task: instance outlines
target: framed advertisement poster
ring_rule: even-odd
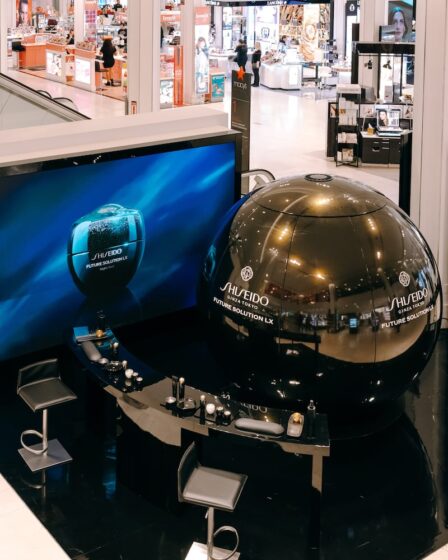
[[[16,0],[16,22],[17,26],[20,25],[30,25],[32,12],[32,0]]]
[[[211,74],[211,102],[218,102],[224,100],[225,82],[225,74]]]

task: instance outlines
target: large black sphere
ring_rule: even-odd
[[[231,380],[237,383],[253,401],[279,405],[302,404],[313,398],[322,408],[377,405],[399,397],[422,371],[430,356],[439,332],[441,319],[441,286],[436,264],[428,246],[416,227],[398,207],[383,195],[364,185],[344,178],[324,175],[306,175],[279,180],[257,191],[234,206],[227,216],[209,250],[202,274],[199,290],[199,305],[208,320],[207,330],[217,358],[226,369]]]

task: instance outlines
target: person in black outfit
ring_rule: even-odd
[[[235,61],[239,68],[241,68],[242,67],[245,71],[245,66],[247,62],[248,58],[247,51],[247,47],[243,39],[240,39],[235,51],[236,54]]]
[[[100,50],[103,56],[103,67],[107,70],[106,75],[107,80],[106,85],[113,86],[112,69],[115,63],[114,54],[116,50],[115,46],[112,43],[112,37],[106,36],[104,40],[103,44]]]
[[[255,49],[252,55],[252,59],[251,61],[253,74],[254,76],[254,81],[252,85],[254,87],[259,87],[259,83],[261,58],[261,46],[259,42],[255,42]]]

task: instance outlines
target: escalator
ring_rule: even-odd
[[[89,118],[77,110],[76,105],[68,98],[52,98],[48,92],[42,90],[37,91],[5,75],[0,73],[0,130],[14,129],[51,124],[84,120]]]

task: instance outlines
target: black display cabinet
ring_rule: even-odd
[[[415,43],[400,43],[386,42],[370,43],[358,42],[353,44],[351,84],[360,84],[364,86],[360,69],[364,68],[376,73],[376,87],[374,93],[376,97],[390,103],[399,103],[407,93],[407,89],[412,89],[414,84],[414,73]]]

